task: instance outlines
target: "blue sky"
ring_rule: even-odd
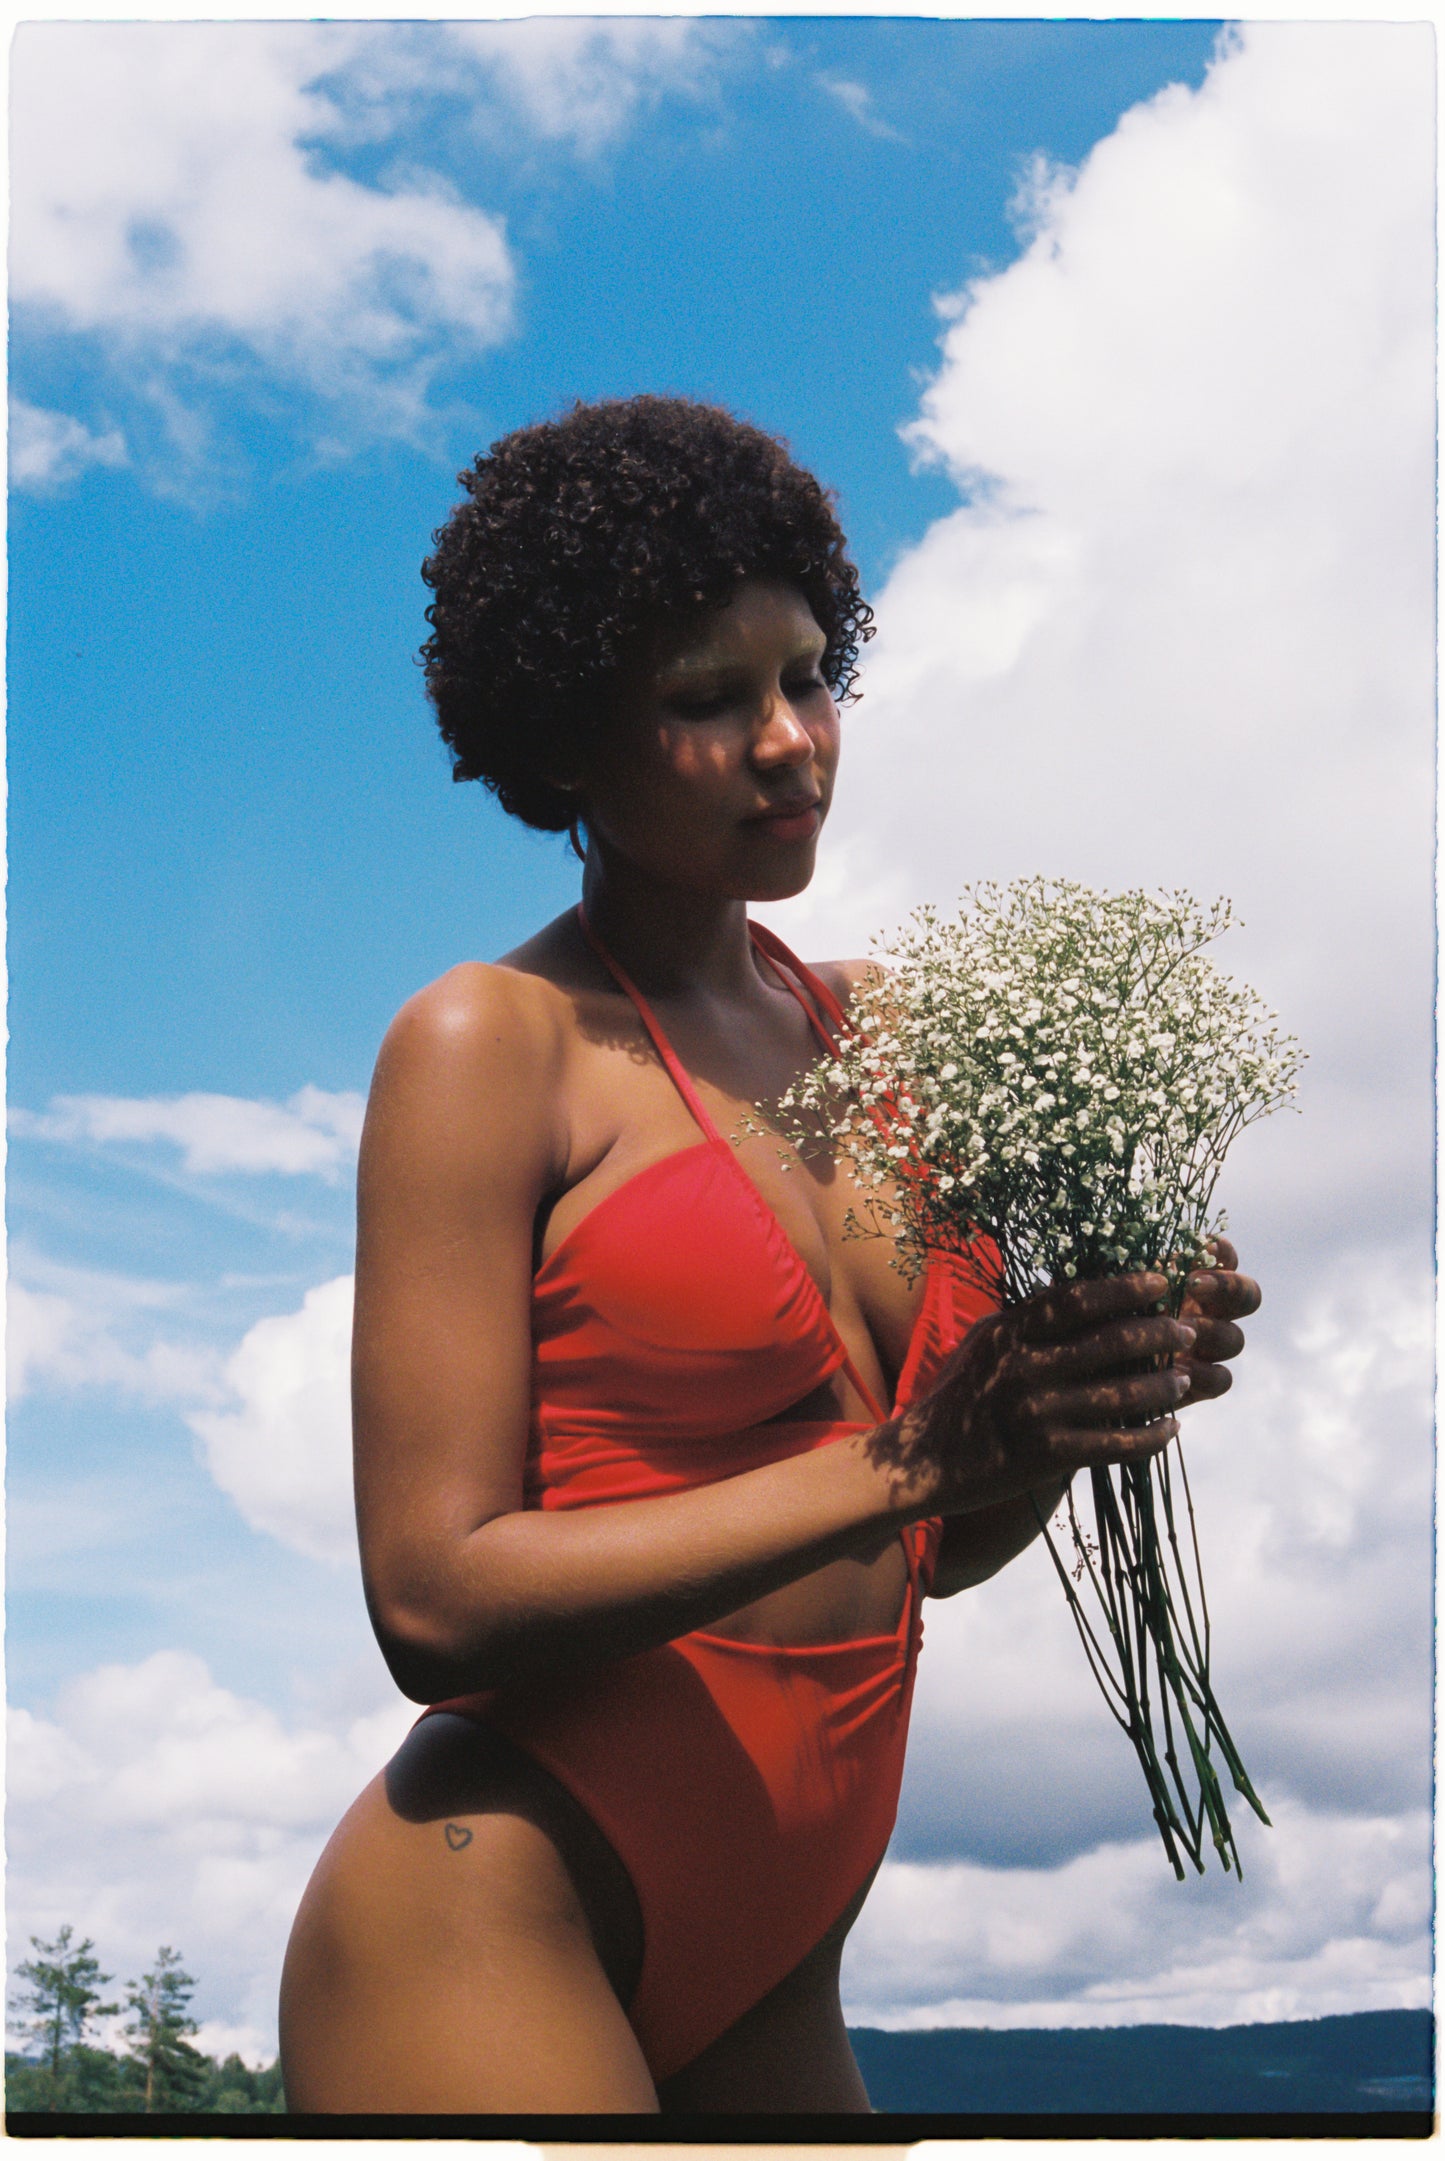
[[[1229,1886],[1162,1892],[1135,1794],[1040,1577],[939,1615],[898,1850],[853,1954],[853,2004],[888,2020],[1258,2016],[1420,2000],[1424,1473],[1381,1501],[1367,1472],[1388,1431],[1425,1432],[1420,1313],[1428,1274],[1429,672],[1429,174],[1418,33],[1295,26],[1222,44],[1212,23],[946,22],[824,17],[457,25],[35,25],[17,40],[13,279],[9,833],[12,1358],[24,1367],[10,1423],[9,1676],[23,1720],[11,1867],[15,1939],[71,1918],[118,1963],[181,1942],[214,2032],[264,2047],[284,1919],[319,1840],[400,1729],[347,1559],[340,1397],[354,1133],[376,1043],[400,1000],[459,958],[496,954],[576,895],[571,857],[449,781],[413,658],[424,629],[419,562],[475,449],[572,399],[661,387],[716,399],[778,430],[834,489],[883,627],[851,726],[853,786],[813,897],[776,921],[805,948],[839,947],[970,876],[1044,869],[1235,891],[1258,980],[1315,1052],[1313,1121],[1248,1157],[1237,1193],[1278,1288],[1251,1415],[1285,1421],[1313,1481],[1296,1503],[1284,1472],[1247,1510],[1254,1547],[1223,1607],[1279,1630],[1275,1663],[1241,1661],[1240,1694],[1297,1855],[1359,1896],[1290,1959],[1267,1947],[1290,1893],[1262,1848],[1244,1969],[1201,1963],[1191,1993],[1147,1946],[1230,1926]],[[932,1962],[912,1955],[922,1911],[1070,1911],[1071,1867],[1136,1918],[1136,1936],[1086,1957],[1062,1938],[1022,1980],[960,1924]],[[223,1926],[165,1781],[176,1760],[232,1873]],[[1349,1641],[1323,1676],[1303,1621],[1331,1569],[1348,1580]],[[1054,1738],[1020,1782],[1016,1686],[1025,1646]],[[911,834],[896,803],[899,764],[941,760],[936,820]],[[1329,1762],[1371,1703],[1370,1772]],[[1086,1810],[1061,1802],[1080,1748],[1097,1770]],[[1319,1345],[1349,1335],[1352,1361],[1322,1381]],[[110,1864],[75,1858],[105,1824]],[[94,1770],[120,1753],[124,1800]]]
[[[1200,80],[1214,27],[826,22],[708,25],[709,60],[696,87],[660,92],[641,125],[599,142],[517,142],[512,112],[486,133],[457,99],[427,99],[397,128],[336,162],[362,181],[423,154],[470,201],[504,218],[517,276],[514,327],[481,357],[438,368],[416,444],[362,439],[323,464],[308,431],[352,423],[249,364],[249,397],[179,370],[223,448],[194,466],[156,437],[143,386],[107,342],[19,322],[13,367],[18,394],[144,433],[135,468],[95,468],[65,488],[15,495],[11,526],[10,769],[11,1096],[33,1111],[57,1094],[290,1096],[301,1085],[364,1092],[379,1036],[402,999],[458,959],[500,952],[575,897],[576,869],[564,845],[513,826],[478,789],[453,789],[414,665],[426,595],[417,571],[464,461],[497,434],[583,398],[658,386],[717,399],[782,431],[839,493],[869,586],[957,495],[944,476],[914,472],[897,431],[937,350],[932,294],[1017,252],[1006,209],[1029,153],[1074,160],[1131,104],[1169,80]],[[16,1143],[10,1235],[71,1266],[190,1278],[262,1277],[219,1301],[223,1325],[264,1304],[274,1278],[303,1285],[347,1265],[350,1199],[343,1184],[273,1200],[166,1181],[166,1165]],[[52,1587],[31,1622],[21,1553],[9,1624],[13,1687],[28,1702],[98,1641],[132,1656],[172,1640],[175,1584],[154,1587],[144,1542],[97,1586],[88,1558],[77,1608]],[[132,1476],[137,1449],[164,1461],[197,1512],[193,1527],[240,1569],[276,1569],[188,1469],[189,1438],[173,1419],[112,1421],[90,1401],[22,1412],[11,1470],[20,1493],[33,1475],[26,1426],[43,1475]],[[195,1637],[233,1685],[277,1687],[276,1646],[203,1610]],[[875,134],[824,85],[866,86]]]
[[[1215,34],[1211,25],[820,22],[709,25],[717,52],[696,91],[661,95],[640,125],[593,149],[486,137],[456,100],[427,100],[409,123],[335,161],[358,178],[425,156],[469,200],[504,218],[516,272],[515,327],[484,354],[438,368],[421,445],[353,440],[350,456],[320,466],[312,431],[353,425],[250,367],[252,400],[206,385],[205,416],[223,442],[213,468],[185,469],[106,341],[19,323],[15,388],[39,405],[120,418],[146,445],[142,469],[99,469],[64,493],[17,498],[11,528],[13,1088],[19,1101],[89,1087],[137,1094],[187,1084],[259,1093],[363,1084],[380,1033],[399,1000],[462,953],[497,950],[569,891],[558,849],[511,836],[468,791],[449,798],[414,670],[427,536],[455,499],[454,471],[495,435],[582,398],[660,386],[723,401],[780,430],[838,491],[870,587],[957,495],[944,476],[914,473],[897,433],[937,352],[932,295],[1017,252],[1006,208],[1030,152],[1073,162],[1132,104],[1169,80],[1199,81]],[[866,85],[885,136],[859,124],[819,80]]]

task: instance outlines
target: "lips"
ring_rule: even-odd
[[[810,838],[819,830],[821,823],[821,797],[813,796],[778,804],[746,821],[750,825],[782,842]]]

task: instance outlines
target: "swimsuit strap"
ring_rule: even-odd
[[[803,985],[839,1035],[851,1033],[851,1024],[841,1005],[829,987],[804,963],[799,960],[779,937],[766,926],[749,921],[749,929],[754,945],[778,966],[786,970],[797,979],[796,983],[782,979],[798,998],[826,1049],[836,1052],[838,1048],[836,1037],[825,1028],[816,1013],[799,991],[796,984]]]
[[[583,904],[579,901],[576,911],[578,922],[589,945],[635,1007],[667,1071],[697,1123],[708,1138],[726,1147],[726,1142],[703,1105],[691,1081],[649,1005],[634,983],[606,948],[588,921]]]
[[[754,947],[772,962],[779,982],[795,997],[824,1048],[833,1053],[839,1048],[835,1036],[827,1030],[801,984],[841,1032],[846,1032],[849,1024],[842,1008],[830,989],[767,927],[750,921],[748,927]],[[589,921],[582,903],[577,903],[577,919],[589,945],[633,1003],[670,1076],[702,1131],[712,1140],[723,1138],[705,1109],[689,1077],[646,999],[599,938]]]

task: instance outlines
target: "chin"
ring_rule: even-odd
[[[790,865],[780,862],[771,873],[765,874],[755,870],[737,897],[750,901],[766,902],[779,901],[794,897],[805,890],[811,882],[815,866],[814,853],[810,850],[805,860]]]

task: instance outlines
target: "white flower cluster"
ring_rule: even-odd
[[[1253,992],[1226,979],[1202,952],[1232,922],[1227,900],[1203,910],[1186,892],[1104,894],[1075,883],[1037,879],[969,888],[953,919],[923,907],[887,946],[854,998],[855,1033],[791,1089],[780,1107],[797,1138],[824,1122],[897,1242],[901,1264],[914,1273],[931,1247],[971,1253],[1005,1302],[1023,1298],[1045,1281],[1164,1266],[1176,1281],[1204,1256],[1203,1240],[1224,1225],[1209,1212],[1224,1153],[1241,1130],[1293,1096],[1302,1054]]]

